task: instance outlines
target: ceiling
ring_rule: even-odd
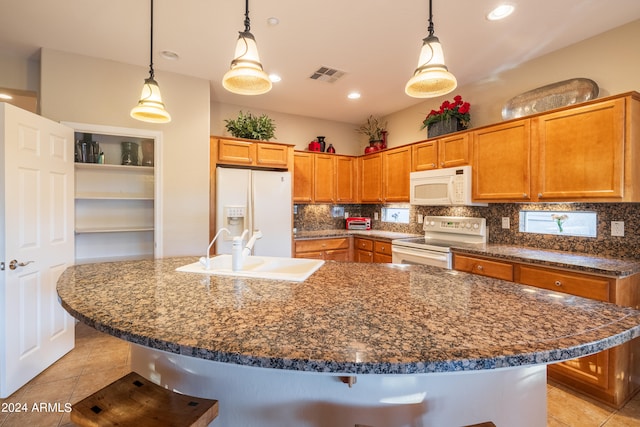
[[[251,31],[255,36],[265,71],[277,73],[283,78],[268,94],[257,96],[245,96],[229,93],[222,88],[221,80],[231,61],[238,32],[244,29],[244,2],[240,0],[154,0],[154,65],[156,78],[162,88],[162,73],[168,71],[210,80],[212,101],[350,123],[361,123],[369,114],[385,115],[424,101],[405,96],[404,86],[416,66],[422,40],[427,34],[428,0],[325,0],[321,1],[265,0],[250,2]],[[489,22],[484,16],[502,0],[433,0],[433,15],[435,31],[443,46],[448,67],[462,85],[482,80],[534,58],[640,18],[640,0],[504,0],[516,7],[515,13],[503,21]],[[0,0],[0,52],[28,56],[43,47],[149,67],[149,0]],[[344,71],[345,75],[333,83],[309,79],[321,65]],[[179,60],[170,60],[159,55],[164,49],[178,53]],[[346,99],[349,91],[359,91],[363,96],[358,100]],[[268,24],[269,17],[278,17],[278,25]],[[172,100],[164,99],[170,112]]]

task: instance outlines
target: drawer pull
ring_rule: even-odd
[[[562,286],[562,282],[558,280],[557,279],[554,283],[555,285],[559,287]]]
[[[481,265],[477,265],[476,268],[477,270],[482,271],[483,271],[483,266]]]

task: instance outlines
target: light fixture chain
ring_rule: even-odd
[[[154,80],[153,58],[153,24],[154,18],[153,20],[154,8],[154,0],[150,0],[151,7],[150,10],[150,22],[151,20],[150,30],[150,78]]]
[[[433,16],[432,13],[432,0],[429,0],[429,21],[428,30],[429,36],[433,36],[434,34]]]
[[[245,32],[250,32],[250,27],[249,8],[249,0],[246,0],[245,5],[245,18],[244,22],[245,28]]]

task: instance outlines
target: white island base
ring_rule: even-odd
[[[368,374],[356,375],[357,381],[351,388],[340,380],[340,374],[328,373],[316,373],[249,367],[178,355],[131,344],[131,369],[154,382],[178,392],[219,401],[219,415],[209,426],[214,427],[353,427],[357,425],[380,427],[459,427],[492,420],[498,426],[543,427],[547,424],[546,407],[546,365],[540,365],[517,368],[426,374],[400,375]]]

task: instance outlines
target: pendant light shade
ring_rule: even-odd
[[[153,58],[153,0],[150,0],[151,6],[151,26],[150,49],[150,65],[149,78],[145,79],[140,98],[137,105],[131,110],[130,114],[132,118],[142,121],[154,123],[167,123],[171,121],[171,116],[165,109],[158,84],[154,79]]]
[[[432,15],[432,0],[429,0],[429,35],[424,39],[417,67],[413,75],[406,84],[405,91],[407,95],[418,98],[427,98],[440,96],[452,92],[457,86],[457,81],[454,75],[449,72],[445,64],[443,50],[438,38],[434,34]]]
[[[256,41],[250,30],[250,25],[248,4],[248,0],[246,0],[245,17],[245,30],[239,33],[235,51],[234,58],[231,63],[230,70],[225,73],[222,82],[224,88],[233,93],[244,95],[258,95],[266,93],[272,89],[272,83],[268,76],[264,71],[259,56]]]

